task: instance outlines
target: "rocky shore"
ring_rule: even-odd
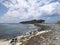
[[[25,35],[19,36],[9,41],[9,44],[12,45],[58,45],[54,42],[58,39],[55,39],[58,37],[55,37],[54,31],[50,30],[44,30],[46,31],[41,31],[33,34],[27,35]]]
[[[54,32],[51,30],[47,30],[38,32],[33,31],[33,33],[28,32],[31,34],[22,35],[15,38],[9,41],[9,44],[12,45],[38,45],[36,44],[40,45],[41,42],[41,45],[44,41],[44,43],[48,43],[46,41],[53,35],[50,35]]]
[[[56,24],[50,25],[52,24],[47,25],[43,24],[44,25],[40,24],[42,25],[37,26],[39,25],[36,26],[41,27],[40,29],[37,29],[33,31],[28,32],[23,35],[19,36],[7,41],[3,42],[3,44],[0,44],[1,45],[60,45],[60,26]]]

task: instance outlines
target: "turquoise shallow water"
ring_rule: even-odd
[[[37,27],[31,24],[16,24],[10,23],[12,24],[0,24],[0,39],[9,39],[13,38],[17,36],[19,36],[26,33],[27,32],[31,31],[37,28]]]

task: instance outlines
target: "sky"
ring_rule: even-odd
[[[35,20],[42,19],[46,20],[46,22],[51,23],[55,22],[60,21],[60,0],[0,0],[0,23],[17,23],[23,21],[37,19]]]

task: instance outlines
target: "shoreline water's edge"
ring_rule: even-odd
[[[3,41],[3,44],[0,45],[5,45],[6,44],[6,45],[40,45],[41,44],[41,45],[46,45],[47,44],[47,45],[50,45],[51,44],[51,45],[59,45],[60,43],[59,42],[60,40],[59,40],[60,38],[59,38],[59,34],[56,34],[59,33],[59,30],[52,30],[52,29],[50,29],[51,27],[49,27],[49,29],[47,29],[48,27],[46,28],[46,25],[42,26],[44,28],[44,30],[42,30],[41,29],[39,30],[37,29],[37,30],[32,31],[25,34],[24,35],[18,36],[10,40],[6,41],[5,42]],[[58,41],[57,42],[58,44],[56,44],[56,39],[58,39]],[[55,26],[54,24],[52,27]],[[45,28],[44,27],[45,26]],[[56,33],[56,32],[58,32]],[[56,26],[57,26],[57,25]],[[55,28],[55,27],[54,28]],[[49,29],[50,29],[50,30]],[[1,43],[2,43],[2,42]]]

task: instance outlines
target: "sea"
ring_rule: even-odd
[[[4,39],[8,40],[21,35],[25,34],[27,32],[32,31],[36,29],[37,29],[39,28],[33,25],[35,24],[25,24],[13,23],[0,23],[0,39]]]

